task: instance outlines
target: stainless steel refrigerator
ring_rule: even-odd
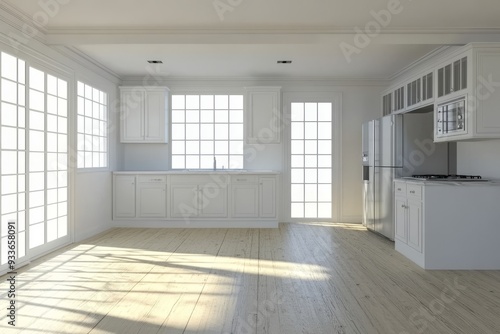
[[[449,170],[449,160],[448,143],[433,143],[433,120],[432,113],[423,113],[419,114],[389,115],[363,124],[362,130],[363,193],[363,223],[367,228],[394,241],[394,199],[393,182],[395,178],[417,174],[446,174]]]

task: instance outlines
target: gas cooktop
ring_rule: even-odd
[[[407,178],[423,180],[430,181],[461,181],[459,182],[468,181],[476,181],[474,182],[483,181],[489,181],[485,179],[484,180],[481,176],[475,175],[465,175],[445,174],[425,174],[421,175],[412,175],[411,177],[407,177]]]

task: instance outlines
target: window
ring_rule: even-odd
[[[291,218],[332,218],[332,103],[291,103],[291,163]]]
[[[78,82],[77,92],[78,98],[78,102],[77,111],[78,115],[77,126],[78,168],[104,168],[108,167],[107,121],[108,117],[107,112],[107,94],[82,82]]]
[[[2,52],[0,60],[1,66],[0,72],[1,80],[0,84],[1,90],[0,121],[1,125],[0,132],[0,156],[1,192],[0,211],[1,215],[0,260],[0,265],[5,266],[8,259],[8,222],[17,222],[16,234],[17,248],[17,258],[23,258],[26,254],[26,242],[27,234],[25,221],[26,221],[26,128],[26,66],[24,61],[8,54]]]
[[[235,169],[243,169],[243,95],[172,95],[172,140],[171,144],[172,154],[172,169],[209,169],[214,167],[214,161],[218,169],[226,168]]]
[[[0,75],[1,107],[0,128],[0,173],[1,195],[0,208],[1,218],[0,267],[5,269],[7,249],[7,227],[9,222],[13,222],[16,227],[17,257],[22,258],[27,255],[26,249],[34,250],[30,254],[35,255],[48,250],[42,246],[57,241],[62,243],[69,240],[68,231],[68,85],[66,81],[27,64],[22,60],[2,52],[0,59],[1,66]]]

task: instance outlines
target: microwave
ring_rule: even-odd
[[[437,136],[456,135],[466,132],[466,99],[467,98],[463,97],[458,99],[441,104],[438,105],[437,112]]]

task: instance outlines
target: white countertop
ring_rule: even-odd
[[[412,183],[414,183],[429,186],[457,186],[500,186],[500,181],[496,180],[482,181],[448,181],[428,180],[409,178],[398,178],[393,181]]]
[[[247,175],[254,174],[280,174],[280,171],[270,170],[250,170],[242,169],[244,170],[226,169],[219,169],[215,170],[178,170],[156,171],[114,171],[113,174],[138,175],[196,175],[219,174],[224,174],[239,175],[243,174]]]

